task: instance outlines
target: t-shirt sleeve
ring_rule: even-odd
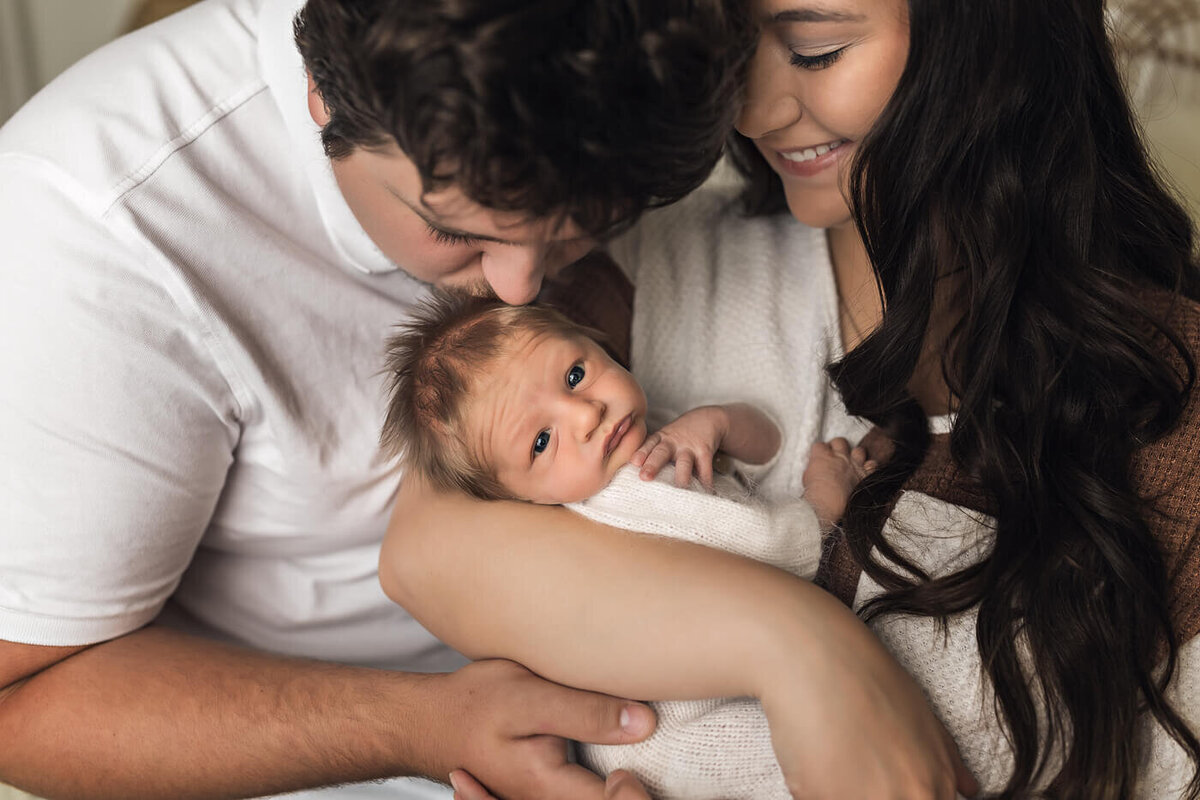
[[[175,588],[212,516],[237,444],[237,406],[228,382],[218,369],[197,316],[186,309],[186,286],[174,285],[158,254],[139,240],[133,225],[105,217],[104,209],[88,206],[88,193],[47,164],[0,159],[0,239],[5,245],[0,270],[0,501],[0,639],[43,645],[87,644],[122,635],[151,621]]]

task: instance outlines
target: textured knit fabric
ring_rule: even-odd
[[[757,482],[757,503],[727,486],[721,497],[677,489],[664,482],[642,483],[633,470],[622,471],[609,488],[575,508],[581,513],[613,526],[680,538],[735,552],[810,577],[821,550],[812,508],[797,500],[811,442],[843,435],[857,441],[866,426],[847,415],[822,368],[840,356],[836,294],[824,233],[796,223],[791,217],[746,218],[737,210],[731,189],[708,185],[675,206],[651,213],[635,229],[612,244],[610,253],[636,283],[632,333],[632,369],[664,421],[700,404],[742,401],[752,403],[774,419],[784,435],[781,450],[768,468],[745,468]],[[659,731],[644,744],[625,747],[583,747],[583,759],[601,774],[622,766],[640,776],[657,798],[767,799],[789,797],[772,751],[766,722],[758,703],[744,698],[659,704]]]
[[[601,774],[625,768],[639,777],[657,800],[790,800],[790,796],[773,752],[767,722],[757,701],[744,697],[700,701],[652,703],[660,719],[655,733],[645,742],[623,746],[580,745],[580,761]],[[718,476],[715,495],[705,493],[695,484],[690,490],[673,487],[669,469],[650,482],[641,480],[635,467],[625,466],[609,486],[593,497],[567,507],[602,524],[679,539],[729,551],[779,567],[811,579],[819,560],[821,534],[814,510],[804,500],[769,505],[753,500],[734,479]]]
[[[636,287],[632,332],[632,369],[653,406],[677,414],[706,403],[749,402],[765,412],[780,425],[784,437],[778,461],[760,480],[757,492],[768,501],[786,501],[802,494],[802,475],[812,442],[842,436],[856,442],[868,429],[861,421],[848,415],[822,368],[841,356],[837,296],[824,232],[797,223],[790,215],[745,218],[734,200],[734,189],[707,185],[680,203],[655,212],[609,248],[614,260],[629,272]]]
[[[1136,456],[1133,474],[1143,496],[1152,503],[1151,524],[1165,558],[1169,577],[1172,616],[1182,645],[1177,672],[1168,693],[1193,731],[1200,733],[1200,571],[1200,393],[1194,390],[1180,425],[1168,437],[1145,448]],[[984,679],[975,638],[975,611],[952,617],[944,637],[933,620],[891,615],[871,623],[878,636],[926,690],[936,711],[954,736],[965,760],[987,792],[1001,789],[1012,772],[1012,754],[994,712],[992,686]],[[896,501],[883,532],[899,551],[936,578],[976,562],[990,552],[992,539],[989,499],[957,469],[950,455],[948,436],[935,436],[928,455]],[[1166,733],[1147,716],[1142,729],[1144,767],[1137,797],[1147,800],[1178,799],[1194,768]],[[882,592],[881,587],[862,572],[843,541],[839,541],[822,561],[819,580],[856,609]],[[1171,320],[1196,355],[1200,355],[1200,307],[1181,302]]]

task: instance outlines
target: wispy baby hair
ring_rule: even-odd
[[[503,356],[518,335],[550,333],[597,338],[598,332],[574,323],[548,306],[508,306],[493,295],[473,295],[466,292],[436,289],[387,344],[387,362],[389,403],[380,441],[386,455],[403,457],[405,468],[422,474],[437,488],[459,490],[484,500],[514,498],[499,482],[494,472],[471,447],[466,424],[466,407],[482,373],[499,357]]]

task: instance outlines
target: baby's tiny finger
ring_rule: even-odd
[[[643,479],[648,480],[653,479],[665,464],[669,462],[671,458],[671,449],[664,443],[660,443],[649,453],[644,462],[640,474]]]
[[[878,468],[879,464],[877,461],[872,459],[873,460],[867,460],[862,466],[863,471],[868,475],[874,472]]]
[[[855,466],[862,467],[867,460],[867,453],[864,447],[856,446],[850,452],[850,457],[851,461]]]
[[[676,461],[675,474],[675,485],[681,488],[685,488],[690,485],[694,466],[694,458],[689,451],[678,454]]]
[[[636,466],[641,466],[646,460],[649,454],[662,438],[658,432],[647,436],[643,443],[630,458],[630,463]]]
[[[710,458],[706,458],[702,456],[696,461],[696,471],[702,486],[709,491],[713,490],[714,459]]]
[[[842,437],[837,437],[829,442],[829,445],[833,452],[839,455],[846,456],[850,455],[850,446],[848,440]]]

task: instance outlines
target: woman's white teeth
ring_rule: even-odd
[[[827,144],[823,144],[813,148],[808,148],[802,151],[795,151],[781,154],[783,158],[791,162],[800,163],[811,161],[830,152],[845,143],[845,140],[839,140]]]

